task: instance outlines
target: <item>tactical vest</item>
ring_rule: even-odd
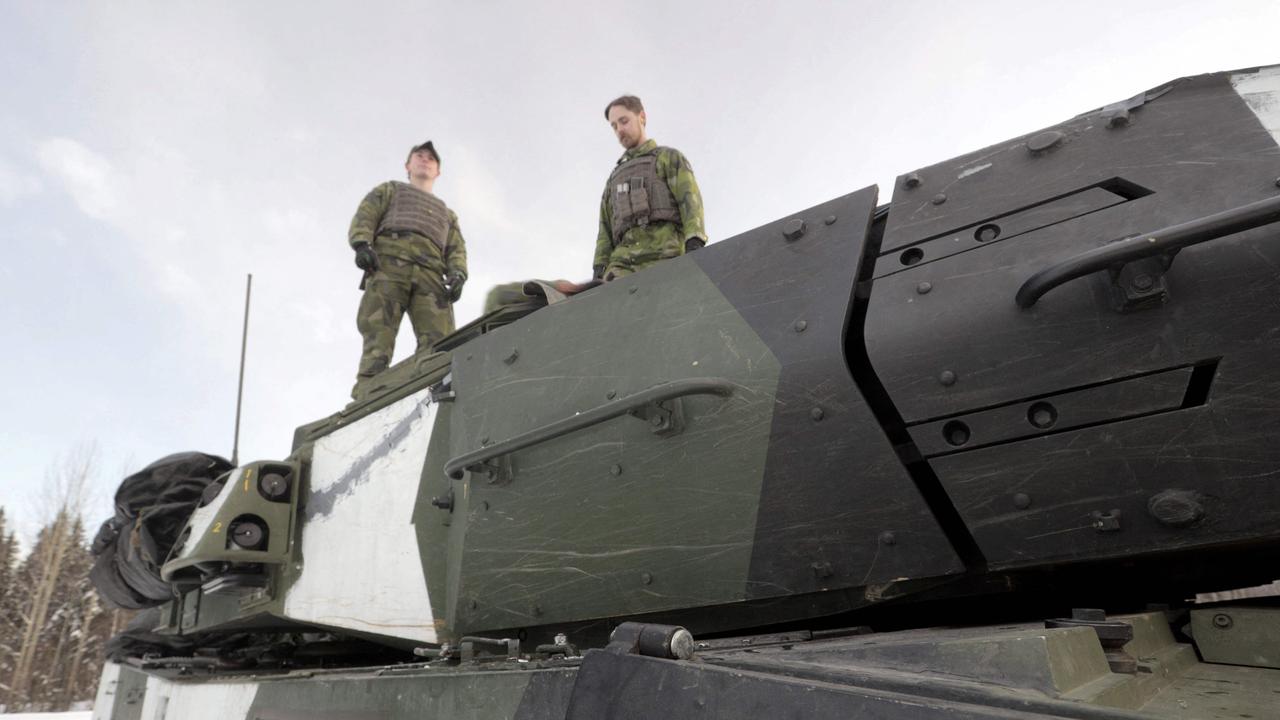
[[[680,214],[674,197],[666,182],[656,173],[657,153],[661,148],[656,148],[653,152],[637,156],[622,162],[616,167],[609,179],[611,202],[611,234],[614,247],[618,245],[624,233],[634,227],[661,221],[680,222]]]
[[[449,226],[449,213],[446,205],[436,196],[407,183],[395,181],[393,194],[387,211],[383,216],[375,234],[380,235],[399,232],[412,232],[420,234],[431,240],[439,249],[443,255],[447,246]]]

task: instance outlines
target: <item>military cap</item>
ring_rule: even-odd
[[[440,163],[440,157],[431,140],[429,140],[417,145],[413,146],[409,152],[406,161],[407,163],[409,158],[415,153],[422,150],[426,150],[430,152],[438,164]]]

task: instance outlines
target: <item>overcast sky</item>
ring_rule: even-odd
[[[77,447],[96,443],[99,456],[94,526],[109,510],[109,497],[121,475],[172,451],[194,449],[230,455],[245,274],[255,275],[240,455],[243,461],[287,456],[294,427],[337,411],[347,401],[361,347],[353,318],[360,294],[345,231],[358,201],[376,183],[399,176],[409,146],[433,138],[443,161],[436,192],[458,213],[468,247],[471,279],[457,310],[459,325],[477,316],[487,286],[506,280],[589,276],[601,189],[620,149],[602,116],[605,102],[626,91],[645,99],[650,135],[690,158],[703,191],[708,232],[716,242],[811,205],[878,183],[885,203],[896,175],[1052,124],[1182,76],[1280,62],[1278,2],[718,2],[122,2],[0,2],[0,438],[0,504],[29,534],[46,470]],[[406,327],[396,360],[413,350]]]

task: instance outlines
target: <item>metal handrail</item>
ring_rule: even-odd
[[[1020,308],[1030,308],[1047,292],[1069,281],[1111,267],[1154,255],[1174,252],[1185,247],[1280,221],[1280,197],[1273,197],[1134,237],[1124,239],[1087,251],[1037,272],[1025,281],[1016,293],[1015,300]]]
[[[466,453],[449,460],[445,465],[445,473],[449,478],[460,479],[465,471],[475,469],[491,460],[577,431],[608,420],[628,414],[652,404],[690,395],[713,395],[727,397],[733,393],[734,383],[721,378],[674,380],[661,384],[521,434],[507,440]]]

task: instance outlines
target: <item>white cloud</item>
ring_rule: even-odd
[[[85,214],[95,219],[106,219],[118,208],[119,196],[117,184],[119,179],[107,159],[75,140],[67,138],[53,138],[42,142],[38,145],[37,156],[41,166],[48,175],[60,182]]]

